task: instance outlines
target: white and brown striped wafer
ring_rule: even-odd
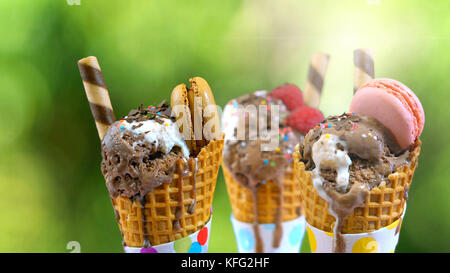
[[[111,103],[106,85],[103,78],[101,70],[96,57],[92,56],[81,59],[78,61],[78,65],[85,90],[96,125],[100,140],[102,140],[110,125],[116,120]]]
[[[307,81],[305,86],[304,95],[306,104],[311,107],[317,108],[319,107],[322,90],[324,82],[324,78],[326,74],[329,59],[329,55],[321,53],[314,53],[311,58],[310,64]]]
[[[374,55],[372,49],[355,49],[354,52],[354,93],[365,83],[374,78]]]

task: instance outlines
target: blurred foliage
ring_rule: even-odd
[[[398,79],[408,85],[421,98],[426,114],[426,125],[422,136],[423,146],[419,167],[416,172],[397,252],[450,252],[449,182],[450,178],[448,138],[450,127],[444,126],[450,118],[449,101],[449,40],[450,22],[448,1],[385,1],[351,0],[333,1],[258,0],[196,1],[131,1],[81,0],[81,5],[69,5],[66,0],[29,1],[23,0],[0,1],[0,87],[0,114],[4,118],[0,140],[0,218],[4,220],[0,228],[0,252],[68,252],[65,245],[70,241],[80,241],[82,252],[121,252],[121,238],[100,169],[100,146],[76,64],[78,59],[91,55],[98,56],[116,113],[119,117],[140,103],[153,104],[168,98],[173,87],[195,75],[205,77],[212,87],[218,104],[223,105],[232,98],[252,90],[270,89],[288,81],[304,87],[311,54],[316,51],[328,52],[331,56],[320,108],[327,115],[346,111],[351,100],[353,79],[352,52],[354,48],[369,47],[374,48],[376,76]],[[229,219],[230,207],[223,179],[220,172],[214,203],[214,217],[210,252],[236,252],[234,236]],[[309,251],[306,238],[301,251]]]

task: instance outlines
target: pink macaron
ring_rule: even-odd
[[[373,79],[358,89],[353,98],[350,107],[351,112],[373,117],[383,124],[394,136],[403,150],[412,145],[420,135],[424,127],[425,117],[423,108],[417,96],[405,85],[393,79]]]

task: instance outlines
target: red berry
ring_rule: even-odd
[[[271,91],[269,95],[275,98],[282,100],[289,110],[293,110],[299,107],[303,106],[303,97],[302,92],[296,85],[290,84],[287,84],[280,86]]]
[[[324,120],[324,116],[320,110],[308,106],[304,106],[294,110],[289,116],[287,120],[287,124],[295,129],[296,129],[304,134],[307,134],[309,130],[315,127],[319,123]]]

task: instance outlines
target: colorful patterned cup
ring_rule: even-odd
[[[293,220],[284,222],[281,223],[283,232],[282,238],[279,247],[273,247],[273,237],[275,226],[275,224],[260,224],[258,225],[264,248],[264,253],[299,253],[305,230],[305,217],[303,216]],[[231,219],[237,243],[239,253],[255,253],[255,248],[256,240],[254,235],[253,224],[239,221],[232,216]]]
[[[406,206],[403,214],[400,218],[388,226],[369,233],[347,234],[342,234],[345,244],[345,253],[394,253],[397,244],[399,239],[399,233],[401,226],[402,220],[405,214]],[[330,253],[332,252],[334,237],[333,233],[323,231],[312,226],[306,223],[306,228],[310,244],[311,252],[316,253]]]
[[[132,247],[124,246],[125,253],[207,253],[210,236],[210,231],[211,227],[212,215],[207,224],[202,228],[196,232],[185,237],[168,243],[154,246],[147,248]]]

